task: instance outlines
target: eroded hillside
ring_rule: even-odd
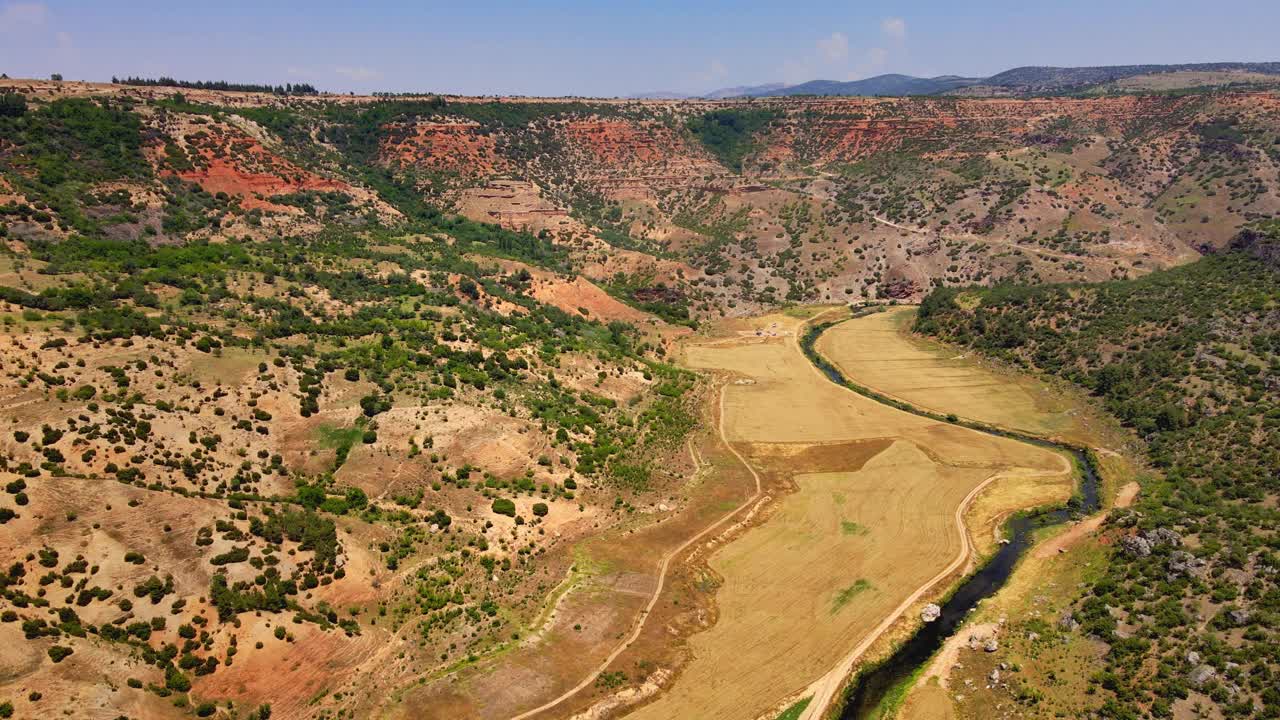
[[[97,187],[98,197],[54,193],[24,180],[21,144],[5,143],[10,234],[22,238],[83,232],[89,222],[114,235],[147,234],[155,238],[312,232],[332,222],[354,225],[421,219],[440,209],[540,235],[571,251],[572,266],[632,305],[661,288],[677,314],[745,313],[779,303],[923,297],[933,286],[1010,281],[1099,280],[1136,275],[1193,259],[1200,250],[1222,246],[1245,222],[1277,211],[1278,99],[1269,93],[1207,93],[1040,99],[904,98],[793,98],[730,102],[480,100],[467,98],[292,98],[267,95],[8,81],[30,99],[32,116],[54,115],[71,94],[110,103],[134,128],[149,177]],[[173,184],[199,188],[211,196],[194,209]]]
[[[540,617],[549,589],[565,581],[579,540],[600,535],[653,507],[687,460],[672,459],[693,422],[694,377],[663,362],[670,338],[686,331],[624,304],[572,271],[567,251],[532,235],[432,213],[413,222],[360,183],[280,153],[280,142],[252,121],[77,99],[58,101],[1,118],[6,198],[0,281],[3,435],[0,439],[0,548],[5,676],[0,693],[24,718],[71,707],[90,717],[208,715],[234,701],[238,717],[302,717],[339,712],[367,714],[383,699],[355,691],[377,682],[394,685],[507,650]]]

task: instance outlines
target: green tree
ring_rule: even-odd
[[[9,93],[0,94],[0,117],[18,117],[24,115],[27,111],[27,102],[25,98],[22,94],[9,92]]]

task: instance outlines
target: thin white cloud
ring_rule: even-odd
[[[864,49],[851,45],[849,37],[843,32],[837,31],[817,39],[814,48],[802,56],[785,60],[777,73],[786,84],[794,84],[818,78],[822,76],[855,80],[882,73],[891,62],[900,63],[907,52],[907,22],[899,17],[883,18],[879,25],[880,41],[878,45]]]
[[[849,41],[847,36],[840,32],[834,32],[829,36],[819,39],[817,43],[818,52],[825,60],[832,63],[841,62],[847,59],[849,55]]]
[[[820,76],[838,74],[849,58],[850,48],[848,36],[842,32],[836,32],[817,39],[813,47],[801,57],[784,60],[778,74],[785,84],[795,84],[815,79]]]
[[[378,79],[382,77],[382,72],[365,67],[349,67],[343,66],[335,68],[335,73],[353,81],[360,82]]]
[[[694,84],[701,87],[707,84],[721,81],[728,76],[729,72],[727,65],[722,61],[718,59],[712,59],[705,68],[694,73],[693,78]]]
[[[857,80],[879,74],[888,61],[890,53],[885,48],[874,47],[867,50],[862,61],[847,74],[846,79],[850,81]]]
[[[9,3],[0,8],[0,32],[10,32],[43,26],[46,22],[49,14],[47,6],[43,3],[21,3]]]
[[[895,17],[883,19],[881,26],[881,31],[887,37],[893,40],[900,42],[906,40],[907,30],[907,26],[904,19]]]

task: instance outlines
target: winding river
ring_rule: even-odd
[[[807,358],[831,381],[874,400],[916,415],[1071,454],[1079,475],[1078,494],[1064,506],[1016,514],[1006,524],[1007,539],[977,572],[966,578],[942,606],[940,618],[922,627],[883,661],[859,672],[848,692],[840,717],[844,720],[862,720],[873,717],[878,707],[892,689],[909,680],[941,647],[979,602],[992,595],[1005,584],[1022,556],[1032,545],[1035,530],[1061,523],[1082,514],[1092,514],[1100,508],[1098,477],[1094,460],[1086,448],[1058,442],[965,419],[952,419],[937,413],[927,411],[854,383],[814,348],[822,333],[842,320],[810,326],[800,342]]]

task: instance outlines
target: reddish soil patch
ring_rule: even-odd
[[[508,165],[498,156],[495,135],[482,133],[478,124],[457,122],[394,123],[384,127],[388,135],[382,140],[379,155],[383,163],[406,165],[419,168],[460,173],[473,176],[492,173]]]
[[[541,278],[535,277],[530,293],[540,302],[553,305],[572,314],[578,314],[604,321],[620,320],[628,322],[640,322],[654,319],[650,315],[629,306],[614,298],[582,276],[577,276],[571,282],[548,274]]]
[[[339,632],[326,632],[310,624],[288,623],[284,615],[273,619],[295,637],[295,641],[287,642],[275,639],[265,618],[245,618],[247,641],[235,664],[213,675],[198,679],[193,691],[204,697],[235,697],[239,704],[253,707],[266,702],[272,706],[273,717],[303,717],[308,715],[307,708],[322,694],[345,690],[350,691],[353,671],[387,641],[385,633],[368,627],[356,638],[348,638]],[[254,649],[254,642],[264,643],[264,649]]]
[[[345,182],[325,178],[300,167],[267,149],[255,138],[235,127],[224,124],[191,124],[179,122],[169,129],[173,145],[165,145],[155,142],[147,148],[150,157],[162,176],[175,176],[198,185],[210,193],[222,192],[242,198],[245,209],[261,209],[279,212],[299,212],[296,208],[272,203],[267,200],[273,196],[309,190],[351,193],[352,188]],[[171,152],[176,147],[183,155]]]
[[[639,127],[624,121],[595,121],[567,122],[563,129],[570,139],[585,146],[594,156],[598,162],[613,166],[654,163],[672,158],[671,147],[675,141],[669,132],[664,132],[657,127]]]

